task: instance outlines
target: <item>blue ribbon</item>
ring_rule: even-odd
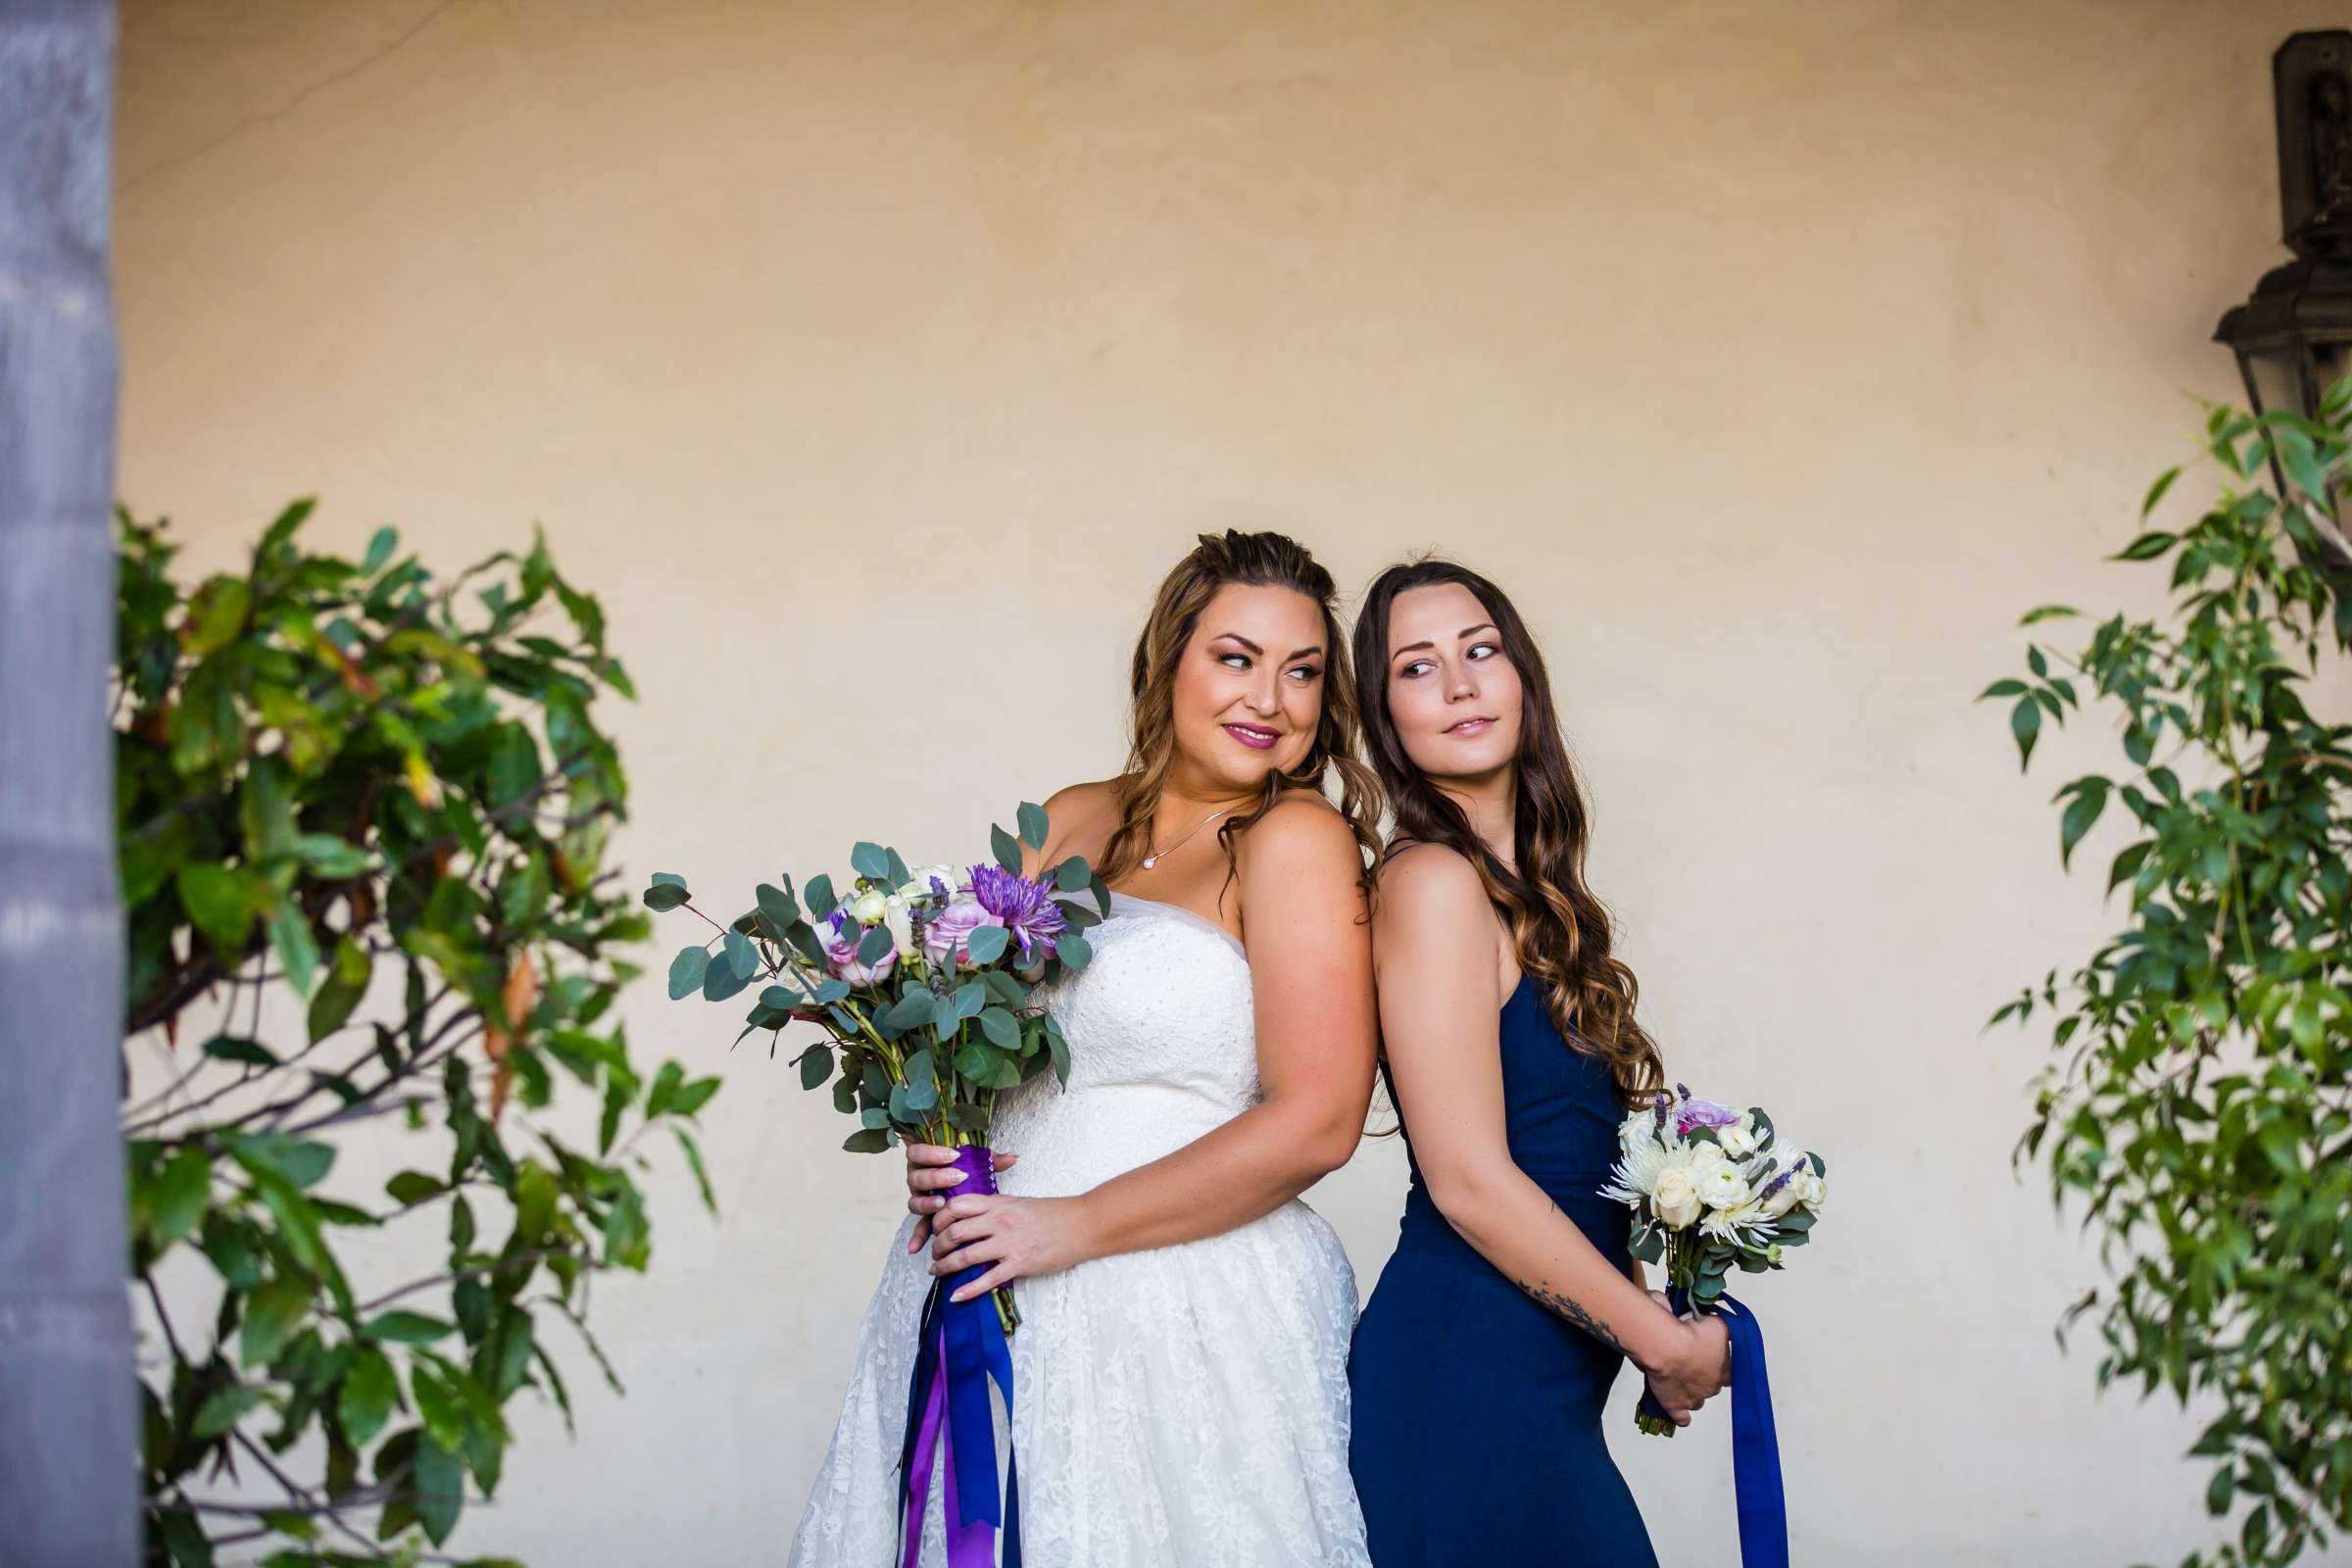
[[[1743,1568],[1789,1568],[1785,1492],[1762,1334],[1754,1314],[1726,1294],[1714,1302],[1714,1312],[1725,1320],[1731,1343],[1733,1442],[1736,1502]],[[1679,1315],[1688,1309],[1687,1293],[1677,1286],[1668,1292],[1673,1310]],[[1667,1419],[1663,1410],[1645,1388],[1641,1408],[1659,1420]]]
[[[906,1563],[917,1560],[933,1446],[944,1437],[950,1473],[944,1485],[951,1568],[987,1561],[989,1533],[1003,1527],[1002,1568],[1021,1568],[1016,1455],[1009,1455],[1001,1506],[989,1385],[993,1381],[1003,1393],[1008,1427],[1015,1407],[1010,1348],[992,1293],[957,1302],[952,1293],[982,1277],[988,1265],[976,1265],[931,1287],[918,1323],[918,1348],[909,1382],[907,1422],[901,1454],[900,1526]],[[988,1150],[962,1150],[956,1162],[968,1178],[958,1191],[994,1191]],[[945,1430],[931,1407],[944,1381]]]

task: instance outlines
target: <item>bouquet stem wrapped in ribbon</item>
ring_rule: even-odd
[[[962,1181],[953,1194],[995,1191],[990,1133],[997,1095],[1050,1070],[1066,1083],[1069,1045],[1033,992],[1091,960],[1085,930],[1108,914],[1107,891],[1076,856],[1032,878],[1022,873],[1023,846],[1041,855],[1049,835],[1045,810],[1025,802],[1018,810],[1019,837],[992,827],[993,864],[909,866],[895,850],[861,841],[850,855],[854,874],[838,892],[830,875],[759,884],[753,907],[724,927],[694,907],[683,877],[657,873],[643,898],[656,911],[687,907],[717,934],[679,951],[669,969],[669,996],[722,1002],[764,980],[736,1043],[760,1028],[770,1031],[770,1056],[785,1025],[812,1022],[826,1034],[795,1057],[805,1089],[830,1087],[836,1107],[860,1121],[843,1148],[878,1153],[907,1139],[955,1148]],[[940,1473],[952,1568],[991,1564],[1000,1527],[1006,1568],[1020,1563],[1016,1480],[1009,1463],[1000,1496],[991,1384],[1001,1393],[1008,1426],[1014,1401],[1008,1339],[1019,1323],[1008,1288],[960,1303],[947,1296],[983,1272],[976,1267],[934,1285],[922,1312],[903,1457],[902,1521],[906,1568],[917,1562],[932,1475]]]
[[[1761,1273],[1783,1268],[1786,1250],[1806,1244],[1827,1193],[1821,1156],[1783,1141],[1762,1109],[1738,1110],[1693,1097],[1680,1084],[1629,1114],[1620,1129],[1620,1157],[1604,1195],[1633,1205],[1631,1254],[1645,1264],[1663,1264],[1673,1310],[1723,1317],[1730,1334],[1735,1479],[1743,1564],[1748,1568],[1788,1568],[1786,1506],[1762,1335],[1754,1315],[1723,1289],[1730,1272]],[[1673,1437],[1676,1428],[1646,1389],[1636,1413],[1637,1425],[1646,1434]]]

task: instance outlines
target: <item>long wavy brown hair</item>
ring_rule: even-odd
[[[1541,652],[1508,596],[1482,574],[1443,560],[1425,559],[1390,567],[1370,587],[1353,629],[1353,657],[1370,760],[1395,817],[1390,851],[1411,841],[1446,845],[1469,860],[1509,931],[1519,966],[1543,986],[1550,1018],[1568,1045],[1607,1064],[1620,1101],[1630,1106],[1664,1087],[1664,1069],[1656,1045],[1637,1021],[1638,984],[1630,968],[1612,956],[1613,922],[1583,878],[1591,828],[1588,808],[1563,737]],[[1523,683],[1514,833],[1515,869],[1503,863],[1475,833],[1463,809],[1409,760],[1389,710],[1390,612],[1397,597],[1413,588],[1457,584],[1476,597],[1496,628],[1500,645]]]
[[[1229,814],[1217,830],[1232,879],[1236,840],[1290,789],[1303,788],[1326,794],[1329,776],[1338,775],[1340,808],[1363,852],[1368,866],[1379,846],[1369,824],[1377,817],[1379,795],[1373,775],[1360,759],[1356,691],[1337,612],[1335,581],[1303,546],[1277,532],[1200,534],[1198,545],[1162,579],[1131,661],[1131,748],[1126,766],[1112,784],[1120,824],[1107,841],[1098,874],[1108,883],[1137,867],[1153,840],[1155,808],[1175,755],[1173,693],[1179,663],[1206,607],[1220,590],[1230,585],[1278,586],[1301,593],[1317,604],[1324,623],[1326,646],[1321,712],[1310,748],[1294,769],[1270,771],[1261,798],[1248,811]]]

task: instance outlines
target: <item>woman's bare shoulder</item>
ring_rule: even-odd
[[[1097,858],[1120,820],[1114,779],[1075,783],[1054,792],[1044,804],[1049,825],[1047,864],[1075,853]]]

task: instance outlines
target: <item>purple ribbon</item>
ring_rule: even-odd
[[[943,1516],[950,1568],[995,1568],[994,1539],[999,1521],[993,1418],[988,1402],[988,1384],[993,1374],[1003,1389],[1009,1420],[1013,1395],[1009,1356],[992,1296],[984,1295],[958,1303],[946,1297],[985,1271],[977,1265],[933,1288],[918,1328],[918,1350],[910,1384],[908,1440],[903,1455],[902,1568],[918,1568],[926,1509],[935,1458],[943,1474]],[[948,1197],[996,1193],[992,1151],[976,1146],[958,1150],[953,1164],[962,1175]],[[1008,1498],[1002,1513],[1005,1536],[1005,1568],[1018,1566],[1017,1483],[1008,1471]],[[967,1507],[958,1472],[976,1494]],[[956,1440],[960,1428],[964,1439],[960,1456]]]

